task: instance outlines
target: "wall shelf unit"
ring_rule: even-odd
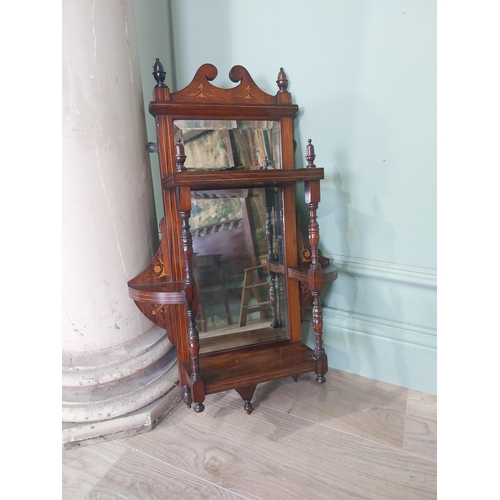
[[[235,87],[223,89],[210,84],[218,70],[211,64],[201,65],[188,87],[172,93],[165,84],[165,74],[158,58],[152,72],[157,82],[149,109],[156,119],[158,142],[153,149],[159,154],[165,216],[160,223],[162,238],[158,251],[146,269],[128,283],[129,295],[148,318],[166,330],[176,349],[184,402],[198,412],[203,411],[205,395],[233,389],[243,398],[245,412],[253,411],[251,400],[258,384],[278,378],[292,376],[296,381],[301,373],[315,372],[317,382],[324,383],[328,365],[322,342],[322,314],[320,296],[325,283],[337,279],[337,268],[320,254],[317,215],[323,169],[314,166],[315,152],[311,141],[306,145],[306,168],[294,169],[293,119],[299,108],[291,102],[286,75],[281,68],[278,74],[276,95],[267,94],[257,86],[245,68],[235,65],[228,74]],[[297,222],[295,185],[304,182],[306,203],[309,213],[307,237],[303,238]],[[302,342],[301,324],[305,308],[311,304],[316,346],[310,348]]]

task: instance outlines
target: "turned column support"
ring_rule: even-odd
[[[305,201],[309,210],[308,237],[311,250],[311,261],[308,276],[308,284],[311,294],[313,302],[312,315],[312,322],[315,335],[315,345],[314,354],[317,361],[317,383],[323,383],[327,380],[323,375],[327,372],[326,357],[322,342],[323,325],[323,314],[320,302],[321,293],[324,287],[323,274],[319,258],[319,225],[317,221],[317,211],[320,200],[320,185],[319,181],[305,181]],[[311,139],[309,139],[306,149],[306,156],[307,164],[306,168],[311,169],[316,168],[314,161],[316,155]]]
[[[205,409],[203,403],[205,395],[203,380],[201,375],[199,361],[199,334],[196,323],[196,317],[198,306],[198,298],[197,289],[194,277],[192,259],[193,261],[193,251],[192,236],[190,232],[189,220],[191,212],[191,192],[189,187],[179,187],[177,192],[179,213],[182,231],[181,238],[184,263],[184,286],[186,301],[186,313],[188,317],[188,344],[191,366],[191,377],[192,387],[191,391],[188,387],[183,387],[183,398],[188,407],[194,402],[194,412],[201,412]],[[183,144],[178,138],[175,148],[175,154],[177,171],[186,171],[184,164],[186,157]]]

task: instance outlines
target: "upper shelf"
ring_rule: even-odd
[[[185,104],[174,102],[166,102],[152,101],[149,105],[149,112],[154,116],[166,115],[175,118],[195,117],[198,119],[244,119],[265,120],[276,119],[284,117],[294,117],[298,110],[298,105],[252,105],[246,104],[234,105],[229,108],[223,104],[207,104],[198,102]]]
[[[243,188],[252,187],[275,186],[298,182],[320,180],[324,179],[324,168],[302,168],[300,169],[247,170],[233,170],[229,171],[225,170],[224,188]],[[189,187],[192,189],[216,189],[221,187],[221,171],[178,171],[167,175],[162,181],[162,185],[163,189],[168,189],[174,187]]]

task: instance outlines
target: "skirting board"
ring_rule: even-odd
[[[435,326],[436,289],[437,285],[436,270],[340,255],[325,255],[339,267],[339,278],[323,296],[323,340],[330,367],[435,395],[436,391],[437,357],[437,332]],[[314,334],[309,315],[303,325],[303,340],[310,346],[314,346]]]
[[[437,363],[436,338],[432,329],[351,313],[324,306],[323,311],[323,345],[328,358],[328,365],[333,368],[434,395],[437,393],[436,383]],[[303,327],[304,340],[310,347],[314,346],[315,338],[310,316],[307,315]]]
[[[386,281],[392,281],[416,286],[436,288],[437,284],[437,275],[435,269],[425,268],[375,260],[358,258],[337,254],[325,254],[334,264],[345,272],[358,276],[363,276]]]

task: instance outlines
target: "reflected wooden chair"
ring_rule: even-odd
[[[268,310],[271,304],[269,300],[263,299],[261,291],[270,288],[270,283],[261,280],[259,274],[259,270],[266,269],[267,265],[260,265],[247,268],[244,269],[244,276],[240,309],[239,322],[239,326],[242,327],[246,325],[248,313],[260,312],[261,319],[268,319]],[[249,303],[252,296],[252,294],[257,302],[255,303]]]
[[[216,254],[198,255],[194,254],[193,264],[193,270],[198,292],[198,312],[197,319],[199,331],[203,332],[207,332],[207,324],[205,312],[205,307],[223,304],[226,317],[228,325],[232,324],[229,307],[228,296],[228,291],[226,285],[222,254]]]

